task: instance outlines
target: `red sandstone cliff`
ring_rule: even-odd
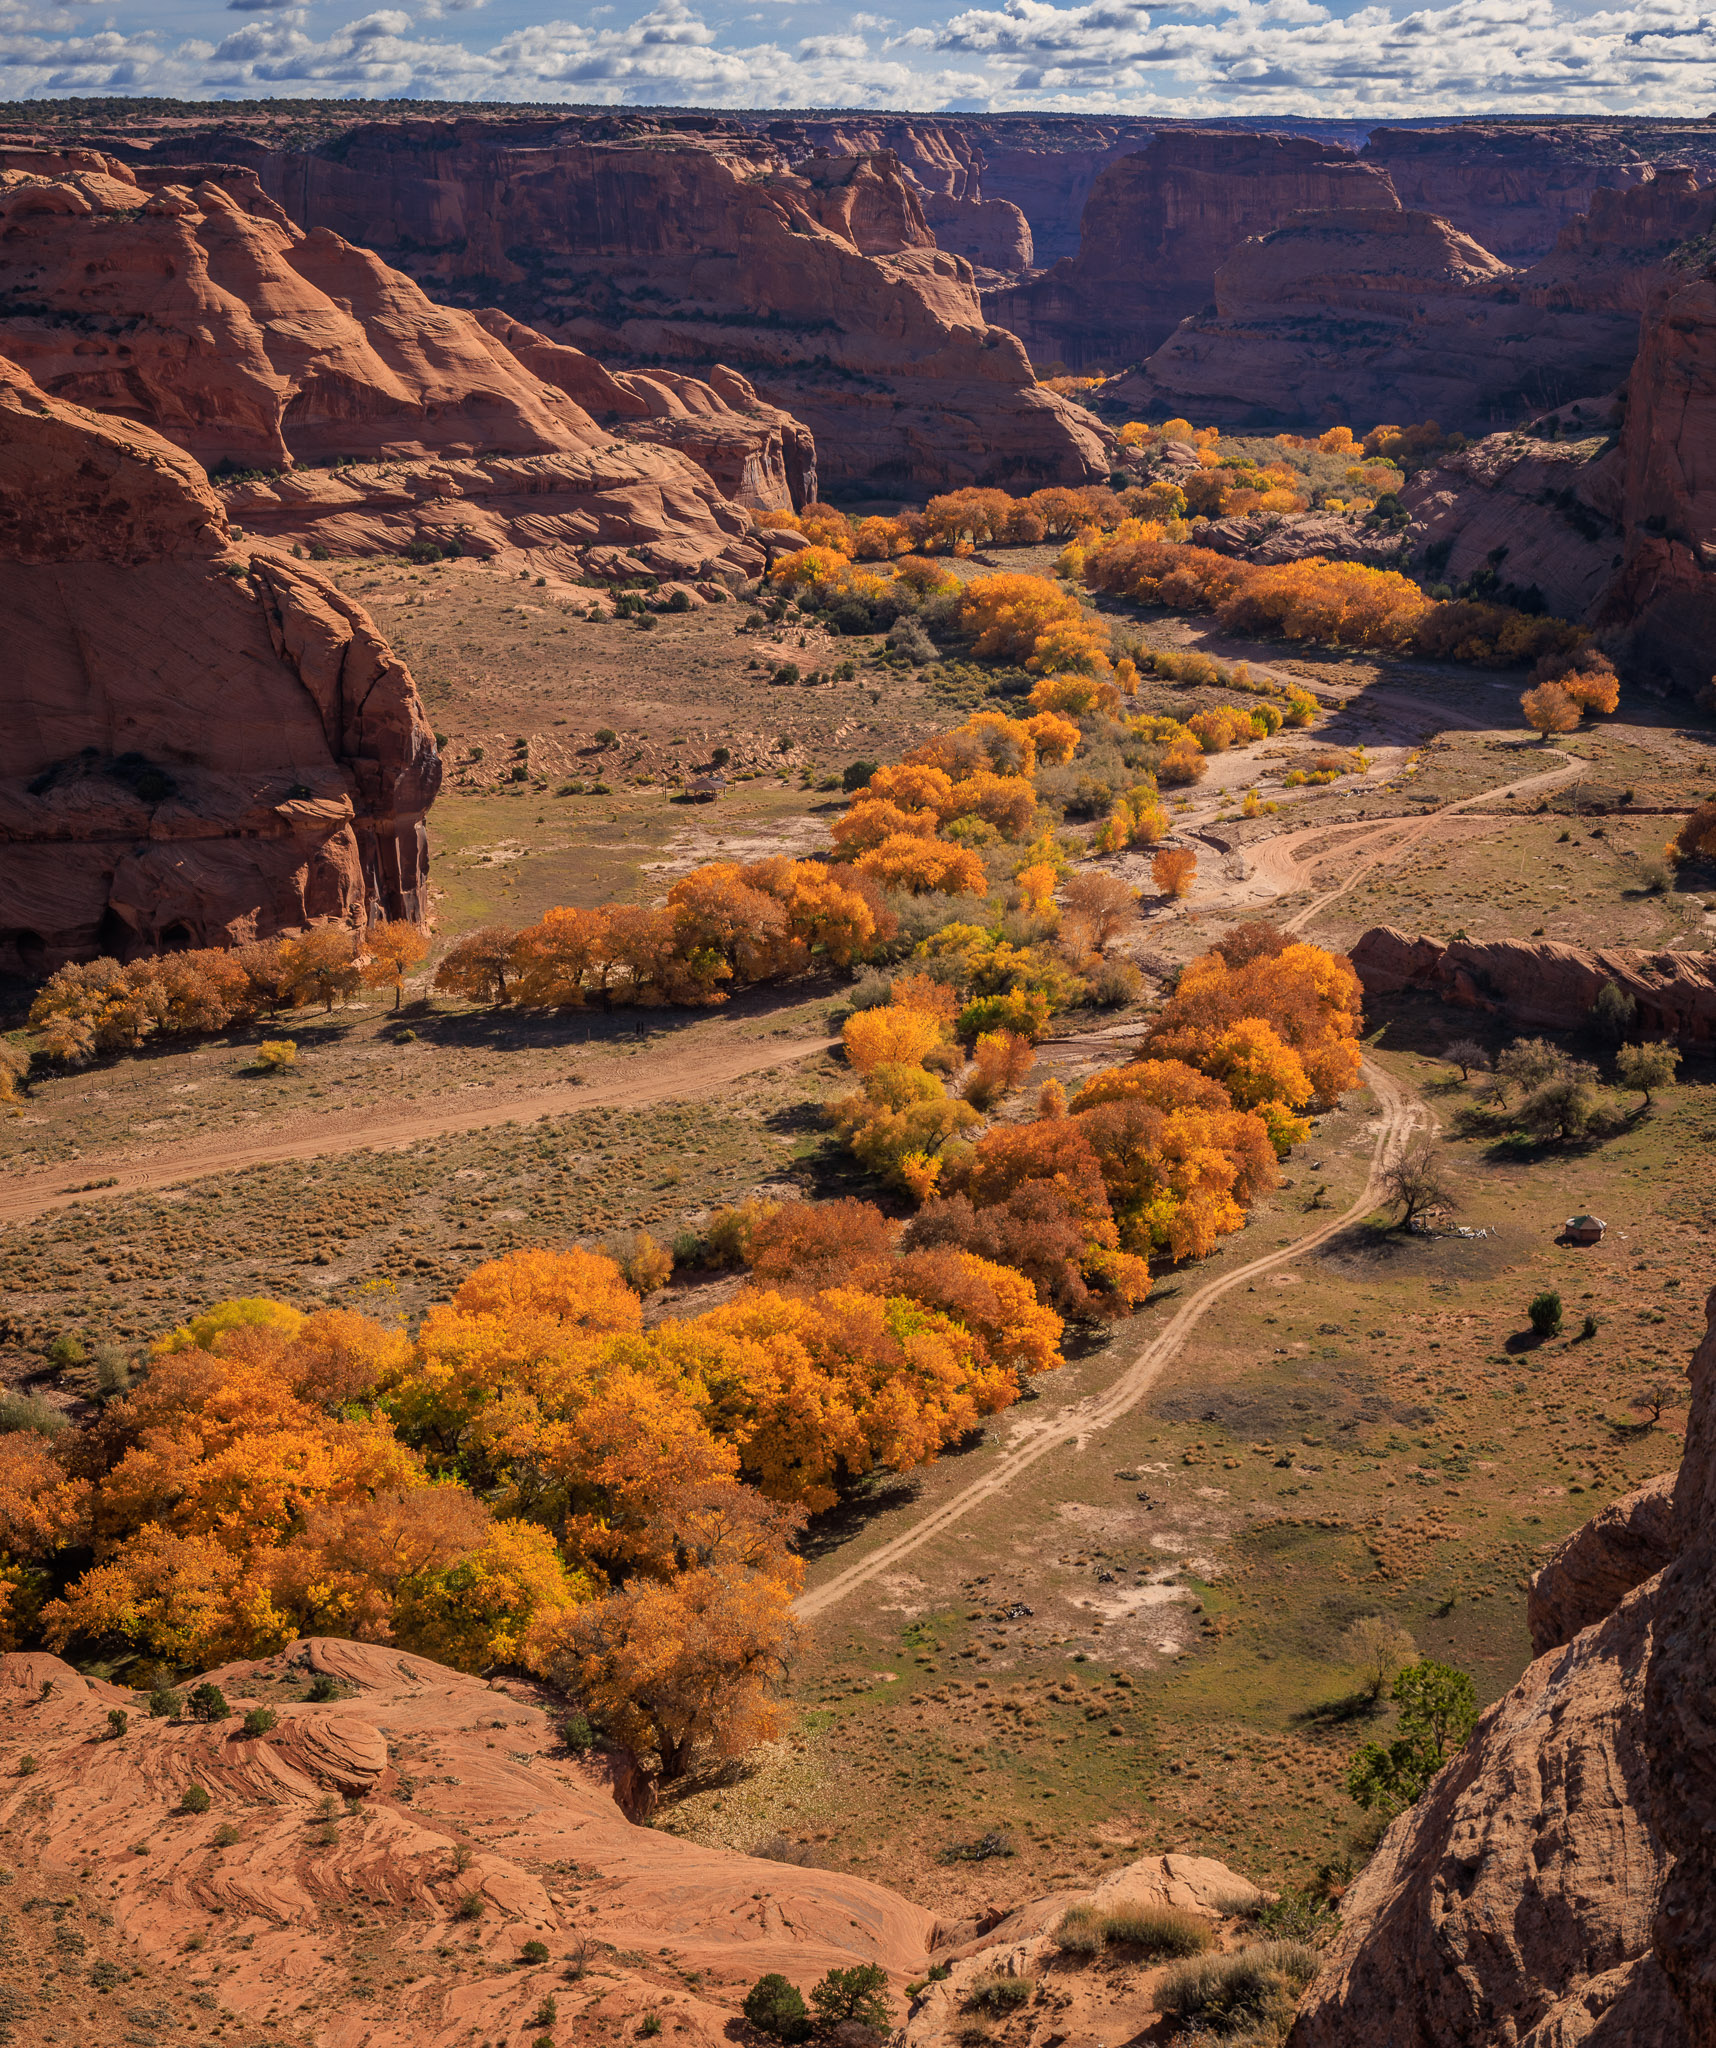
[[[1349,951],[1367,995],[1415,990],[1436,993],[1445,1001],[1467,1007],[1492,1009],[1521,1029],[1574,1029],[1584,1022],[1603,987],[1612,982],[1634,999],[1639,1033],[1701,1046],[1716,1041],[1716,960],[1703,954],[1611,949],[1588,953],[1548,940],[1443,943],[1381,926],[1366,930]]]
[[[1306,215],[1237,247],[1215,276],[1215,311],[1188,319],[1115,398],[1223,424],[1348,424],[1361,431],[1380,420],[1435,418],[1445,427],[1476,432],[1576,400],[1602,399],[1626,377],[1639,344],[1639,311],[1660,291],[1672,250],[1716,223],[1716,188],[1700,188],[1687,172],[1650,178],[1626,193],[1602,194],[1591,214],[1567,227],[1550,256],[1528,270],[1511,269],[1445,219],[1416,211]]]
[[[1159,133],[1145,151],[1123,157],[1098,173],[1084,208],[1079,252],[1032,282],[986,295],[988,313],[1020,335],[1036,361],[1057,360],[1073,368],[1126,365],[1147,356],[1187,317],[1209,301],[1218,267],[1245,238],[1270,231],[1300,212],[1395,208],[1398,204],[1386,175],[1338,146],[1290,136],[1186,130]]]
[[[1589,210],[1600,188],[1624,188],[1648,177],[1660,143],[1610,125],[1472,124],[1442,129],[1375,129],[1362,155],[1390,177],[1404,207],[1439,215],[1510,264],[1528,264],[1551,251],[1560,232]],[[1668,146],[1677,153],[1686,146],[1679,135]]]
[[[1342,1929],[1294,2024],[1287,2048],[1573,2048],[1709,2048],[1716,2036],[1716,1733],[1710,1710],[1716,1630],[1716,1293],[1710,1296],[1710,1330],[1692,1362],[1692,1414],[1668,1517],[1650,1488],[1579,1535],[1540,1574],[1533,1601],[1553,1638],[1552,1612],[1587,1624],[1536,1660],[1412,1810],[1398,1818],[1344,1900]]]
[[[934,247],[920,207],[890,156],[816,160],[791,170],[773,144],[726,135],[662,138],[656,146],[562,140],[526,150],[510,148],[482,122],[376,124],[345,135],[336,154],[275,155],[263,163],[264,182],[298,223],[369,244],[445,298],[498,305],[543,332],[623,367],[666,366],[700,374],[726,363],[815,433],[823,478],[926,490],[977,482],[1082,481],[1107,470],[1107,438],[1085,412],[1036,387],[1020,343],[984,319],[968,264]]]
[[[99,169],[49,153],[12,152],[0,175],[0,344],[53,396],[147,425],[215,471],[266,471],[227,490],[228,507],[247,529],[352,553],[397,548],[423,538],[484,555],[520,547],[557,554],[567,572],[643,566],[669,576],[755,571],[763,561],[742,502],[786,504],[791,490],[788,437],[801,479],[813,467],[805,433],[778,411],[708,395],[705,434],[611,430],[514,356],[470,314],[434,304],[414,282],[327,229],[297,230],[247,171],[229,166],[143,174],[103,159]],[[733,504],[693,457],[698,446],[720,457],[742,503]],[[663,392],[654,412],[689,417],[696,395]]]
[[[427,865],[424,818],[441,773],[412,679],[360,608],[286,558],[234,550],[221,505],[194,461],[150,429],[47,398],[18,367],[0,360],[0,624],[12,661],[6,718],[0,722],[0,968],[38,974],[69,958],[237,942],[325,919],[421,918]]]

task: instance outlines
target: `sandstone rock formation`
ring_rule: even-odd
[[[1301,137],[1177,129],[1156,135],[1147,150],[1114,161],[1098,173],[1084,208],[1079,252],[1028,284],[985,295],[989,314],[1020,335],[1036,361],[1059,360],[1070,368],[1123,367],[1148,355],[1188,316],[1209,302],[1217,269],[1247,237],[1275,229],[1300,212],[1374,211],[1398,206],[1389,178],[1347,150]]]
[[[36,975],[69,958],[232,943],[328,919],[419,918],[426,914],[426,816],[441,770],[412,680],[363,611],[330,585],[282,556],[233,549],[222,507],[195,462],[150,429],[47,398],[17,366],[0,361],[0,622],[15,665],[0,737],[0,969]]]
[[[1644,316],[1638,358],[1628,385],[1626,422],[1619,452],[1626,541],[1625,560],[1601,607],[1599,618],[1624,632],[1633,663],[1696,691],[1716,669],[1716,332],[1716,266],[1673,266]]]
[[[1692,1364],[1692,1413],[1672,1503],[1671,1562],[1530,1667],[1516,1687],[1484,1715],[1471,1741],[1391,1829],[1344,1901],[1342,1930],[1293,2027],[1289,2048],[1484,2048],[1574,2048],[1707,2048],[1716,2036],[1716,1727],[1710,1714],[1712,1646],[1716,1636],[1716,1292],[1706,1306],[1711,1327]],[[1582,1581],[1581,1612],[1600,1604],[1604,1573],[1589,1570],[1599,1536],[1585,1531],[1560,1553],[1568,1583]],[[1631,1568],[1607,1576],[1617,1588]]]
[[[1107,436],[1084,411],[1037,387],[1019,342],[985,320],[967,263],[936,248],[917,201],[891,156],[814,159],[791,169],[775,144],[728,134],[661,136],[654,145],[561,139],[518,150],[481,122],[404,122],[353,129],[334,152],[263,156],[262,181],[300,226],[369,245],[443,298],[498,306],[544,333],[621,367],[666,366],[700,376],[725,363],[815,434],[823,480],[915,491],[984,482],[1081,482],[1107,472]]]
[[[547,1996],[559,2006],[559,2038],[571,2039],[583,2015],[629,2040],[653,2010],[668,2034],[717,2048],[756,1977],[779,1970],[807,1987],[831,1967],[880,1963],[897,1998],[903,1978],[927,1966],[933,1916],[863,1879],[704,1849],[624,1819],[601,1765],[568,1755],[529,1688],[493,1686],[411,1655],[317,1638],[273,1658],[210,1672],[236,1717],[210,1724],[148,1719],[136,1693],[84,1678],[52,1656],[0,1657],[0,1720],[12,1755],[29,1750],[39,1771],[8,1779],[0,1816],[22,1895],[86,1893],[97,1871],[100,1917],[77,1915],[83,1940],[60,1955],[84,2014],[107,2004],[91,1986],[126,1982],[125,2003],[161,2008],[150,2029],[285,2026],[309,2012],[317,2041],[341,2048],[384,2038],[391,2048],[464,2048],[473,2038],[527,2042],[546,2029],[533,2018]],[[236,1716],[257,1705],[276,1713],[270,1733],[246,1737]],[[316,1673],[336,1679],[346,1697],[308,1705],[306,1683]],[[108,1740],[109,1708],[130,1710],[126,1735]],[[181,1811],[190,1784],[209,1793],[207,1812]],[[528,1942],[541,1942],[547,1962],[523,1957]]]
[[[746,513],[673,445],[673,433],[621,440],[516,358],[471,315],[436,305],[410,280],[328,230],[297,231],[248,170],[224,166],[137,175],[107,158],[98,170],[48,153],[12,152],[0,178],[0,345],[52,396],[147,425],[221,475],[260,471],[228,494],[228,508],[251,530],[344,552],[396,549],[425,538],[470,554],[525,548],[555,551],[567,572],[644,566],[666,575],[753,574],[763,561]],[[711,395],[709,445],[730,444],[743,484],[748,441],[754,482],[775,503],[789,486],[783,419],[748,415]]]
[[[814,438],[792,415],[761,402],[747,379],[725,365],[714,365],[703,380],[669,370],[614,372],[583,352],[551,340],[496,308],[478,312],[479,322],[533,375],[563,392],[602,425],[623,438],[675,448],[705,471],[730,501],[757,509],[790,509],[817,500],[818,484]]]
[[[1381,926],[1368,929],[1349,950],[1351,959],[1369,996],[1413,990],[1438,993],[1445,1002],[1495,1011],[1523,1029],[1572,1029],[1584,1021],[1603,986],[1613,983],[1635,1001],[1637,1028],[1642,1035],[1700,1045],[1716,1040],[1716,955],[1619,949],[1585,952],[1548,940],[1443,943]]]
[[[1690,1417],[1673,1502],[1678,1554],[1660,1581],[1645,1707],[1654,1817],[1665,1849],[1673,1859],[1654,1930],[1656,1952],[1686,2013],[1697,2048],[1716,2042],[1716,1723],[1713,1719],[1712,1645],[1716,1643],[1716,1296],[1714,1291],[1706,1304],[1711,1329],[1690,1364]]]
[[[1527,1620],[1534,1652],[1540,1656],[1567,1643],[1613,1611],[1629,1593],[1662,1570],[1675,1556],[1673,1493],[1675,1473],[1662,1474],[1609,1505],[1567,1538],[1533,1577],[1528,1593]]]
[[[1214,311],[1189,318],[1111,398],[1153,418],[1165,407],[1216,424],[1265,426],[1346,423],[1361,431],[1381,420],[1433,419],[1470,434],[1579,401],[1600,405],[1626,377],[1639,348],[1639,317],[1671,276],[1673,250],[1705,235],[1716,220],[1716,190],[1682,170],[1654,176],[1647,165],[1633,190],[1597,193],[1590,214],[1568,224],[1551,253],[1529,269],[1514,270],[1447,219],[1414,210],[1305,215],[1239,246],[1215,274]]]
[[[1634,137],[1606,125],[1486,124],[1476,122],[1443,129],[1379,127],[1369,135],[1362,156],[1389,176],[1404,207],[1440,216],[1510,264],[1529,264],[1550,251],[1561,231],[1589,210],[1600,188],[1623,189],[1650,176],[1655,152],[1642,136]],[[1683,137],[1670,146],[1684,149]]]

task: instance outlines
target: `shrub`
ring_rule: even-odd
[[[306,1699],[311,1702],[324,1703],[345,1697],[343,1688],[337,1678],[328,1673],[317,1673],[312,1679],[306,1693]]]
[[[1197,865],[1196,856],[1187,848],[1163,848],[1154,857],[1152,863],[1152,878],[1158,890],[1165,896],[1181,899],[1188,894],[1195,880]]]
[[[456,1908],[456,1917],[468,1921],[474,1921],[481,1918],[486,1908],[486,1902],[480,1894],[475,1892],[467,1892],[461,1896]]]
[[[210,1795],[205,1787],[193,1782],[184,1789],[180,1804],[180,1811],[187,1814],[202,1814],[209,1810],[211,1802]]]
[[[540,2027],[551,2027],[558,2018],[558,2002],[552,1994],[546,1994],[540,2001],[533,2018],[532,2023]]]
[[[205,1681],[194,1688],[189,1696],[188,1707],[190,1714],[199,1721],[210,1722],[227,1718],[231,1710],[221,1690],[211,1683]]]
[[[1069,1909],[1052,1931],[1051,1937],[1056,1947],[1064,1953],[1091,1956],[1099,1954],[1104,1945],[1104,1914],[1092,1904],[1080,1904]]]
[[[522,1962],[533,1965],[539,1965],[549,1961],[549,1952],[546,1944],[539,1940],[533,1939],[522,1944],[519,1953]]]
[[[124,1737],[127,1732],[129,1724],[129,1714],[125,1709],[113,1708],[108,1711],[107,1717],[110,1739],[118,1740]]]
[[[638,2030],[639,2037],[652,2038],[662,2033],[662,2022],[658,2012],[652,2010],[645,2013]]]
[[[1536,1295],[1528,1306],[1528,1317],[1533,1331],[1542,1338],[1558,1335],[1563,1325],[1563,1306],[1559,1292],[1549,1290]]]
[[[67,1427],[67,1417],[43,1397],[12,1392],[0,1393],[0,1433],[31,1431],[48,1439],[60,1435]]]
[[[27,1753],[20,1757],[17,1766],[17,1772],[21,1777],[35,1774],[39,1768],[38,1759],[32,1754]]]
[[[672,1254],[647,1231],[640,1229],[617,1247],[611,1248],[611,1253],[628,1286],[641,1296],[647,1296],[660,1290],[671,1277],[674,1263]]]
[[[886,2033],[891,2023],[886,1997],[887,1978],[882,1968],[874,1964],[862,1964],[843,1969],[833,1967],[812,1990],[810,2000],[820,2029],[829,2032],[850,2022]]]
[[[242,1839],[241,1831],[231,1823],[223,1823],[217,1829],[212,1837],[213,1845],[223,1848],[234,1846]]]
[[[1013,1838],[1002,1830],[991,1830],[971,1840],[949,1844],[940,1853],[939,1860],[946,1864],[969,1861],[973,1862],[1014,1856],[1017,1852]]]
[[[1236,1953],[1201,1957],[1179,1963],[1168,1972],[1156,1992],[1157,2009],[1182,2023],[1218,2035],[1235,2035],[1271,2022],[1285,2024],[1299,1993],[1317,1973],[1317,1952],[1299,1943],[1273,1942],[1251,1946]]]
[[[565,1714],[560,1720],[559,1733],[564,1746],[575,1754],[586,1754],[596,1746],[596,1733],[587,1715],[581,1711],[574,1710]]]
[[[1106,1942],[1137,1947],[1151,1957],[1185,1957],[1199,1954],[1213,1946],[1214,1937],[1207,1923],[1195,1913],[1171,1906],[1121,1902],[1109,1908],[1101,1918],[1101,1931]]]
[[[254,1062],[256,1067],[266,1071],[281,1071],[294,1067],[297,1057],[297,1042],[287,1039],[263,1041],[257,1049]]]
[[[268,1734],[276,1725],[277,1716],[273,1710],[265,1707],[257,1707],[247,1711],[243,1717],[242,1730],[246,1736],[257,1737]]]
[[[152,1718],[176,1718],[183,1712],[183,1697],[174,1689],[158,1684],[150,1693],[148,1699],[148,1710]]]
[[[743,2008],[745,2018],[758,2031],[788,2043],[803,2042],[812,2033],[812,2026],[804,1997],[795,1985],[779,1973],[769,1973],[758,1980],[747,1994]]]
[[[992,1974],[974,1978],[965,1988],[966,2003],[972,2009],[998,2015],[1005,2015],[1028,2003],[1036,1990],[1035,1982],[1026,1977]]]

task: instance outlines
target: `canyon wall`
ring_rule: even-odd
[[[1559,1551],[1538,1576],[1532,1600],[1548,1646],[1414,1807],[1397,1819],[1343,1901],[1342,1928],[1296,2017],[1287,2048],[1495,2048],[1709,2048],[1716,2038],[1716,1733],[1711,1713],[1716,1612],[1716,1292],[1707,1303],[1708,1332],[1691,1365],[1692,1404],[1684,1451],[1667,1510],[1662,1481],[1615,1505]]]
[[[282,556],[234,549],[222,505],[195,462],[152,429],[48,398],[21,368],[0,359],[0,629],[13,653],[7,717],[0,724],[0,969],[35,976],[67,959],[236,943],[328,919],[349,923],[426,916],[426,815],[441,769],[412,679],[364,612],[325,581]]]
[[[1028,283],[984,295],[990,316],[1020,335],[1035,360],[1063,362],[1069,368],[1122,367],[1151,354],[1179,324],[1209,301],[1218,267],[1245,238],[1273,229],[1298,213],[1398,207],[1387,175],[1337,146],[1300,137],[1178,129],[1156,135],[1147,149],[1110,163],[1097,174],[1084,208],[1079,252]]]
[[[1492,1010],[1519,1030],[1578,1029],[1606,984],[1616,984],[1637,1004],[1636,1026],[1641,1035],[1701,1046],[1716,1042],[1716,956],[1683,952],[1607,949],[1588,953],[1550,940],[1438,941],[1379,926],[1365,931],[1349,952],[1368,996],[1420,990],[1454,1005]]]
[[[935,247],[919,201],[891,155],[812,158],[791,168],[774,143],[731,134],[660,137],[655,143],[564,141],[513,150],[479,121],[381,123],[350,131],[330,153],[267,153],[259,164],[264,184],[301,228],[368,245],[445,301],[494,307],[619,369],[674,369],[702,376],[723,363],[814,433],[823,482],[919,492],[965,484],[1079,482],[1107,473],[1107,436],[1082,410],[1037,387],[1017,339],[984,319],[968,263]]]
[[[1675,249],[1706,234],[1716,220],[1716,190],[1685,170],[1654,176],[1647,171],[1629,191],[1598,194],[1591,212],[1565,227],[1550,255],[1528,269],[1514,270],[1444,218],[1413,210],[1307,214],[1237,247],[1216,273],[1214,310],[1188,319],[1112,397],[1153,417],[1165,408],[1217,424],[1267,426],[1348,424],[1360,432],[1380,420],[1436,419],[1443,427],[1478,433],[1572,401],[1602,398],[1626,378],[1639,347],[1640,315],[1661,290]]]
[[[675,577],[754,575],[763,558],[744,505],[790,503],[792,477],[814,481],[814,446],[802,428],[730,378],[731,400],[682,388],[629,394],[610,428],[519,360],[471,314],[435,304],[413,281],[328,229],[298,230],[246,169],[227,166],[145,170],[13,152],[0,168],[0,345],[52,396],[150,427],[214,471],[245,530],[345,553],[396,550],[422,540],[472,555],[531,549],[571,574],[645,569]]]

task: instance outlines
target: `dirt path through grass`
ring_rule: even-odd
[[[485,1091],[480,1099],[455,1108],[331,1115],[304,1120],[295,1132],[276,1130],[251,1142],[228,1134],[156,1151],[143,1161],[125,1155],[91,1156],[15,1178],[0,1193],[0,1222],[26,1221],[74,1202],[117,1198],[215,1174],[230,1174],[256,1166],[374,1148],[396,1148],[422,1140],[602,1107],[635,1107],[692,1096],[708,1096],[747,1076],[830,1049],[838,1039],[819,1038],[710,1045],[706,1040],[671,1052],[634,1055],[611,1077],[516,1092]],[[66,1184],[70,1173],[85,1185]]]
[[[1001,1493],[1039,1461],[1064,1446],[1075,1445],[1127,1414],[1146,1396],[1207,1310],[1235,1287],[1302,1256],[1369,1214],[1382,1196],[1384,1173],[1415,1131],[1429,1123],[1428,1111],[1401,1083],[1369,1061],[1364,1074],[1380,1108],[1380,1124],[1365,1185],[1354,1203],[1312,1232],[1193,1289],[1108,1390],[1087,1403],[1065,1409],[1004,1454],[984,1476],[937,1506],[909,1529],[801,1597],[794,1608],[801,1619],[814,1620]]]

